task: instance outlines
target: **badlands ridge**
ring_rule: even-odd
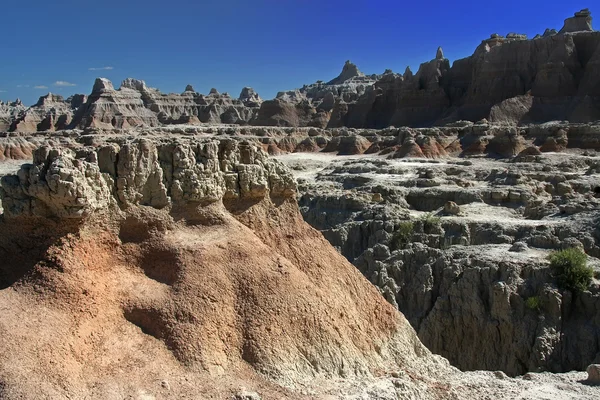
[[[441,50],[416,73],[365,75],[348,61],[339,77],[280,94],[265,102],[251,88],[244,88],[238,100],[215,90],[204,96],[188,86],[182,94],[163,94],[138,80],[126,79],[116,91],[107,79],[98,78],[89,96],[44,96],[31,108],[17,102],[0,104],[0,399],[93,398],[378,399],[599,398],[600,371],[600,34],[592,29],[590,12],[585,9],[566,20],[561,31],[549,30],[532,39],[513,33],[484,40],[472,56],[450,64]],[[561,288],[546,258],[551,252],[571,248],[583,250],[595,276],[583,291]]]

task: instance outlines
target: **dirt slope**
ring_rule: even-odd
[[[252,205],[228,204],[234,215],[221,204],[172,213],[140,208],[122,220],[101,218],[71,225],[46,221],[38,227],[38,244],[55,241],[35,265],[31,261],[36,258],[26,223],[17,219],[2,223],[2,250],[4,278],[0,298],[0,366],[0,387],[4,398],[37,398],[93,395],[111,398],[163,393],[175,397],[200,391],[209,395],[212,381],[219,381],[219,393],[238,389],[231,377],[270,387],[254,371],[292,389],[316,376],[343,377],[382,374],[401,365],[420,375],[443,364],[423,347],[404,318],[391,307],[364,278],[315,231],[302,221],[294,201],[287,200],[276,206],[265,200]],[[32,254],[27,271],[27,260],[12,252],[21,248]],[[8,273],[19,269],[21,277]]]

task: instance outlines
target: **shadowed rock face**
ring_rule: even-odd
[[[583,10],[567,20],[559,34],[554,30],[549,30],[529,41],[525,35],[510,33],[505,37],[495,34],[480,44],[472,56],[455,61],[451,66],[439,47],[434,60],[422,64],[415,75],[408,68],[403,75],[388,72],[380,76],[373,76],[376,82],[369,82],[352,63],[347,62],[340,76],[325,84],[318,82],[295,91],[283,92],[278,95],[279,101],[267,102],[261,110],[255,124],[290,126],[313,126],[371,128],[382,128],[390,126],[418,126],[440,125],[459,120],[477,121],[484,118],[494,122],[513,124],[533,123],[554,120],[567,120],[573,122],[588,122],[600,119],[600,33],[592,31],[590,11]],[[332,93],[333,100],[325,101],[323,93]],[[334,108],[323,107],[332,103]]]
[[[561,29],[559,33],[577,32],[586,31],[593,31],[591,23],[592,19],[589,9],[584,9],[575,13],[574,16],[566,19],[565,20],[563,28]]]

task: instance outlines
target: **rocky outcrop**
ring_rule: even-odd
[[[589,9],[583,9],[580,11],[575,13],[573,17],[565,19],[563,28],[558,33],[568,33],[586,31],[593,31],[591,23],[592,19]]]
[[[159,122],[157,116],[145,107],[141,93],[138,89],[142,86],[143,81],[126,80],[124,86],[117,90],[114,89],[112,82],[104,78],[98,78],[95,82],[92,91],[86,102],[79,110],[75,116],[72,124],[79,127],[108,128],[126,128],[140,126],[158,126]]]
[[[364,77],[364,73],[361,72],[356,65],[351,62],[347,59],[339,76],[326,83],[329,85],[336,85],[341,84],[353,78],[358,77]]]
[[[249,87],[244,87],[240,93],[239,100],[245,105],[249,107],[260,107],[263,101],[253,88]]]
[[[321,121],[328,120],[326,126],[331,127],[381,128],[391,126],[418,126],[442,125],[459,120],[477,121],[485,118],[491,121],[515,125],[556,120],[566,120],[574,122],[588,122],[600,119],[597,64],[600,59],[600,33],[592,31],[590,13],[584,10],[567,20],[560,36],[549,30],[543,35],[529,41],[525,35],[510,33],[505,37],[495,34],[480,44],[472,56],[454,62],[452,67],[439,47],[434,60],[421,65],[416,75],[407,68],[404,74],[385,73],[361,89],[356,97],[334,96],[335,104],[329,116],[321,115]],[[357,69],[348,64],[340,76],[329,83],[341,84],[341,78],[356,76]],[[285,119],[284,126],[309,123],[313,120],[301,119]]]
[[[9,129],[10,131],[23,132],[46,131],[64,130],[70,126],[74,115],[77,111],[87,100],[86,96],[80,94],[71,96],[65,100],[62,96],[50,93],[46,95],[41,96],[36,104],[22,111],[13,121]]]
[[[250,88],[243,89],[240,99],[233,99],[226,93],[220,94],[216,90],[205,96],[195,92],[192,86],[188,85],[182,94],[165,94],[156,89],[147,86],[144,81],[130,78],[124,80],[119,89],[115,89],[111,81],[99,77],[95,82],[91,94],[87,97],[83,95],[74,95],[65,100],[60,96],[53,94],[42,96],[36,104],[28,108],[19,103],[0,105],[0,130],[23,132],[49,131],[78,128],[125,129],[136,127],[155,127],[160,125],[209,123],[214,124],[248,124],[256,115],[263,100]]]
[[[210,93],[206,96],[196,92],[188,85],[183,94],[163,94],[159,90],[147,87],[144,82],[140,81],[144,85],[137,85],[142,96],[145,106],[156,114],[161,124],[188,124],[193,123],[228,124],[247,124],[255,115],[262,101],[258,95],[250,88],[244,88],[241,93],[248,95],[243,99],[233,99],[226,93],[221,94],[216,89],[212,89]]]
[[[599,289],[597,278],[583,294],[560,289],[544,259],[549,249],[583,247],[598,274],[600,253],[597,214],[600,164],[592,151],[549,154],[525,149],[521,157],[501,159],[439,157],[466,135],[479,137],[497,152],[515,152],[519,137],[529,143],[550,135],[590,146],[597,134],[597,126],[558,124],[503,130],[483,122],[476,124],[462,122],[443,128],[373,130],[207,126],[145,128],[103,136],[101,130],[72,131],[43,135],[10,134],[0,138],[0,146],[46,142],[33,153],[33,161],[0,181],[5,212],[0,219],[0,330],[6,334],[0,344],[0,398],[26,398],[30,392],[52,397],[138,395],[141,389],[168,398],[196,397],[209,386],[232,387],[251,373],[263,396],[294,398],[296,387],[311,391],[307,398],[332,393],[362,398],[478,398],[551,388],[558,398],[594,398],[597,390],[580,383],[586,373],[560,375],[530,373],[513,380],[501,372],[460,373],[424,348],[407,322],[391,306],[402,310],[425,343],[463,369],[488,368],[518,375],[530,370],[585,369],[587,363],[598,363]],[[303,216],[324,234],[307,227],[298,212],[294,178],[281,162],[268,159],[260,147],[280,149],[321,148],[352,155],[378,148],[397,152],[404,144],[422,153],[423,159],[402,160],[363,156],[335,158],[306,154],[280,157],[298,171]],[[66,376],[54,367],[58,363],[83,372]],[[368,285],[348,259],[376,286]],[[248,141],[226,135],[246,136]],[[336,253],[325,238],[344,255]]]
[[[166,399],[221,393],[227,398],[239,382],[247,382],[274,396],[309,398],[297,389],[325,394],[337,386],[342,379],[350,384],[394,374],[394,383],[385,381],[385,398],[393,398],[409,388],[412,397],[438,399],[437,381],[459,374],[447,361],[430,353],[420,342],[407,320],[378,294],[376,289],[317,232],[302,220],[295,199],[295,183],[288,169],[262,152],[255,144],[232,139],[178,140],[133,140],[113,137],[112,141],[73,150],[47,146],[35,150],[33,163],[1,180],[5,212],[0,221],[0,311],[0,328],[5,340],[0,341],[0,397],[7,399],[23,397],[25,393],[61,398],[82,395],[105,398],[117,393],[136,396],[140,393],[162,393]],[[51,365],[58,363],[86,373],[65,375]]]
[[[139,205],[145,205],[158,208],[190,202],[201,204],[208,204],[224,199],[235,199],[248,200],[269,196],[286,198],[295,195],[295,184],[293,178],[277,161],[267,159],[267,155],[250,143],[231,140],[211,140],[200,142],[174,142],[156,143],[144,140],[120,144],[112,143],[93,149],[84,148],[76,151],[45,146],[35,151],[32,164],[25,164],[17,174],[2,177],[0,193],[6,217],[29,216],[69,218],[80,218],[117,207],[124,208]]]
[[[299,126],[330,127],[345,126],[343,122],[339,121],[346,109],[346,104],[355,102],[362,95],[367,92],[379,76],[375,75],[366,76],[351,62],[347,60],[339,76],[326,83],[319,81],[310,85],[306,85],[299,89],[277,93],[276,99],[263,102],[256,119],[252,121],[252,125],[279,126]]]
[[[378,144],[390,143],[392,149],[403,143],[390,158],[377,157],[343,158],[319,162],[319,156],[296,159],[292,155],[279,157],[297,172],[300,194],[299,203],[305,219],[316,228],[381,291],[382,295],[404,313],[429,349],[446,357],[458,368],[501,370],[511,375],[543,370],[557,372],[584,368],[599,361],[600,275],[600,236],[597,228],[600,184],[595,153],[575,148],[568,140],[572,153],[543,153],[534,145],[523,148],[525,139],[530,143],[547,136],[556,137],[557,142],[568,136],[583,144],[583,124],[568,128],[560,123],[529,127],[522,131],[477,129],[484,124],[451,128],[469,130],[468,135],[485,137],[483,149],[491,158],[472,157],[426,160],[418,138],[426,132],[443,143],[444,129],[413,129],[403,128],[398,136],[386,137],[392,129],[381,130]],[[560,287],[546,258],[550,252],[570,247],[583,248],[596,277],[586,291],[575,293]],[[396,156],[421,156],[421,160],[395,160]],[[503,154],[507,159],[494,159]]]
[[[18,117],[20,114],[26,110],[26,108],[18,98],[15,102],[6,102],[0,101],[0,131],[8,131],[13,123]]]

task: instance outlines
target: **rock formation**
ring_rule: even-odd
[[[589,9],[584,9],[575,13],[573,17],[565,19],[563,28],[561,29],[559,33],[567,33],[587,31],[593,31],[591,23],[592,19]]]
[[[499,372],[460,373],[422,346],[408,322],[316,231],[303,222],[295,202],[296,186],[290,171],[280,162],[268,158],[255,143],[233,138],[169,138],[137,139],[126,136],[85,135],[67,145],[46,145],[34,150],[33,161],[0,181],[4,214],[0,221],[0,315],[0,398],[29,398],[150,396],[165,398],[208,396],[231,398],[357,398],[482,399],[509,391],[536,398],[536,389],[559,397],[592,398],[596,390],[577,382],[584,379],[585,372],[553,377],[546,374],[528,374],[526,379],[511,379]],[[383,245],[373,247],[376,259],[391,256]],[[388,194],[379,196],[376,202],[388,202]]]
[[[203,123],[253,125],[257,126],[382,128],[392,126],[441,126],[461,120],[478,121],[484,118],[495,123],[520,125],[558,120],[574,122],[590,122],[600,119],[600,34],[592,29],[590,12],[586,9],[565,20],[565,26],[558,32],[550,29],[530,40],[523,34],[509,33],[505,36],[493,34],[476,48],[473,55],[450,64],[439,47],[432,61],[422,63],[415,75],[408,67],[403,75],[387,70],[381,75],[365,75],[350,60],[345,63],[339,76],[327,82],[319,81],[301,88],[278,93],[275,99],[264,101],[250,88],[244,88],[237,100],[213,88],[207,96],[196,93],[189,84],[182,94],[164,94],[136,79],[126,79],[116,91],[108,81],[99,79],[85,105],[80,108],[76,103],[52,107],[37,103],[28,115],[17,118],[23,112],[10,111],[4,104],[0,119],[13,130],[48,130],[65,128],[151,126],[162,124]],[[63,103],[50,95],[44,102]],[[70,125],[71,114],[79,108]]]
[[[15,102],[7,102],[7,103],[0,101],[0,131],[8,131],[15,120],[20,114],[26,110],[26,108],[18,98]]]
[[[214,89],[206,96],[195,92],[189,84],[182,94],[163,94],[158,90],[147,86],[144,81],[130,78],[123,81],[120,88],[116,91],[108,80],[99,77],[87,102],[77,115],[71,126],[76,127],[124,128],[140,126],[151,127],[160,125],[206,123],[219,124],[223,123],[232,124],[244,124],[249,122],[255,115],[261,102],[261,98],[248,87],[248,98],[243,100],[232,99],[228,94],[220,94]]]
[[[306,85],[299,89],[278,93],[275,99],[263,102],[256,119],[250,121],[252,125],[277,126],[299,126],[330,127],[345,126],[340,122],[332,122],[332,118],[341,113],[340,109],[345,110],[346,103],[353,103],[371,87],[379,76],[377,75],[366,76],[351,62],[347,60],[339,76],[326,83],[319,81],[310,85]]]
[[[443,53],[443,49],[440,47],[438,47],[436,54],[436,59],[440,60],[445,58]]]
[[[298,173],[301,209],[306,220],[321,231],[328,240],[376,285],[387,299],[404,313],[429,349],[448,358],[452,364],[464,370],[478,369],[501,370],[512,376],[540,370],[556,372],[585,369],[587,365],[598,361],[600,286],[600,237],[597,225],[600,187],[596,152],[584,152],[569,142],[572,153],[541,153],[534,144],[548,137],[567,142],[567,130],[559,125],[533,126],[522,132],[477,130],[484,124],[450,130],[473,129],[468,133],[458,133],[467,148],[473,148],[469,136],[484,138],[481,152],[494,158],[453,158],[445,155],[441,160],[425,160],[423,132],[443,143],[450,139],[442,129],[399,129],[395,138],[391,129],[380,130],[376,137],[367,136],[384,151],[390,149],[387,157],[340,158],[332,161],[306,155],[299,160],[290,155],[278,156]],[[583,248],[597,277],[586,291],[577,294],[559,287],[546,258],[550,252],[571,247]],[[571,134],[580,145],[588,125],[578,125]],[[398,156],[422,158],[410,160],[395,160]]]
[[[550,33],[533,40],[527,40],[525,35],[509,34],[505,37],[494,35],[480,45],[471,57],[455,61],[451,68],[440,48],[434,60],[423,64],[414,76],[408,69],[404,75],[386,74],[373,84],[368,86],[358,98],[345,100],[332,113],[328,126],[370,127],[375,128],[404,125],[415,126],[442,124],[458,120],[476,121],[483,118],[489,118],[493,121],[515,124],[559,119],[580,122],[593,121],[600,118],[597,104],[600,96],[596,64],[600,54],[600,34],[591,30],[591,17],[587,11],[583,11],[573,18],[577,21],[572,23],[567,20],[566,26],[586,24],[586,26],[566,29],[569,33],[557,36]]]
[[[336,85],[341,84],[353,78],[358,77],[364,77],[364,73],[361,72],[356,65],[351,62],[347,59],[339,76],[326,83],[329,85]]]
[[[249,107],[260,107],[263,101],[258,94],[250,87],[244,87],[240,93],[239,100],[245,105]]]
[[[119,90],[115,90],[112,84],[108,79],[102,78],[98,78],[95,82],[92,91],[87,100],[79,109],[75,116],[72,125],[81,127],[114,128],[125,128],[139,126],[159,126],[159,121],[155,114],[145,107],[140,90],[144,86],[142,81],[126,80],[123,86]]]
[[[214,202],[220,199],[251,199],[267,195],[289,197],[295,193],[293,178],[274,161],[265,159],[265,154],[258,152],[249,144],[226,141],[220,143],[216,141],[190,145],[183,143],[168,143],[156,145],[151,142],[143,140],[122,145],[108,144],[96,150],[74,152],[68,149],[61,150],[44,147],[39,148],[33,155],[33,164],[23,166],[18,175],[3,177],[1,192],[6,217],[27,216],[70,218],[79,218],[118,206],[148,205],[157,208],[162,208],[181,201],[203,204]],[[219,159],[219,154],[233,155],[231,160]],[[198,165],[196,159],[205,160]]]
[[[229,139],[132,141],[124,139],[74,150],[44,146],[35,151],[32,164],[23,166],[17,174],[2,177],[2,199],[5,209],[0,247],[3,262],[0,268],[0,328],[5,339],[0,342],[0,393],[4,399],[30,393],[56,397],[87,394],[103,397],[140,390],[160,390],[152,382],[167,379],[175,397],[188,393],[202,393],[209,381],[238,379],[249,371],[259,371],[262,378],[291,388],[315,378],[368,377],[380,370],[401,369],[428,381],[432,371],[437,371],[436,378],[456,373],[444,360],[427,352],[406,320],[379,296],[374,288],[315,231],[302,221],[295,202],[295,182],[287,169],[251,143]],[[413,384],[406,378],[411,390],[426,398],[435,397],[428,384]],[[65,376],[51,365],[58,362],[83,373]],[[30,318],[37,321],[35,331],[25,324]],[[101,378],[104,385],[91,384]],[[172,380],[185,375],[185,381]],[[35,225],[35,240],[30,236]]]
[[[45,131],[64,130],[70,126],[74,115],[77,111],[86,101],[86,96],[80,94],[72,96],[64,100],[62,96],[50,93],[40,97],[35,105],[21,111],[13,121],[9,129],[10,131],[24,132]]]

